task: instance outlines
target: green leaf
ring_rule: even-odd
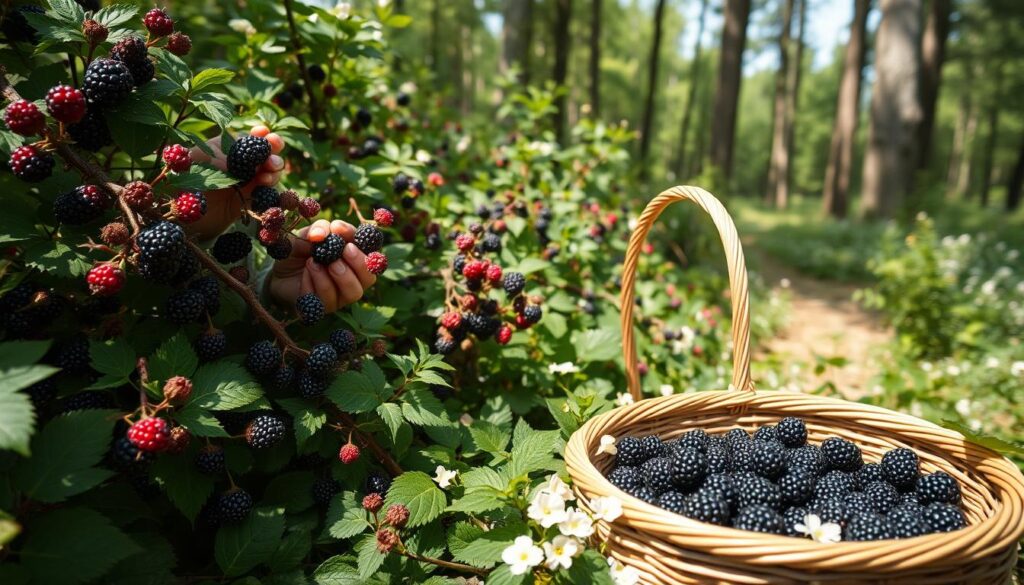
[[[117,27],[117,26],[128,22],[134,18],[138,11],[138,7],[127,4],[116,4],[102,8],[92,17],[101,24],[110,29]]]
[[[234,409],[245,406],[259,399],[263,394],[261,387],[243,367],[231,362],[222,360],[200,366],[193,378],[194,392],[189,404],[199,407],[218,411]]]
[[[943,419],[940,424],[946,428],[959,432],[972,442],[981,445],[1008,457],[1024,457],[1024,446],[1016,443],[1010,442],[1000,438],[982,433],[976,432],[961,423],[955,421]]]
[[[166,50],[153,48],[155,49],[150,49],[150,54],[155,56],[157,61],[156,69],[161,74],[181,88],[186,89],[191,80],[191,71],[182,59]]]
[[[447,503],[446,496],[426,473],[418,471],[408,471],[395,478],[387,494],[386,505],[402,503],[408,507],[410,514],[408,526],[413,527],[425,524],[437,517],[443,512]]]
[[[399,430],[404,422],[402,414],[401,407],[393,403],[385,403],[378,406],[376,410],[390,431],[390,436],[393,443],[397,440]]]
[[[283,572],[298,567],[311,550],[312,542],[310,532],[306,530],[299,530],[287,533],[280,543],[268,563],[271,570],[276,573]]]
[[[463,496],[452,503],[447,509],[453,512],[459,512],[469,514],[477,514],[500,508],[504,505],[504,501],[500,492],[490,487],[478,487],[474,488],[467,488]]]
[[[375,333],[381,330],[390,318],[394,316],[396,309],[391,307],[375,306],[377,307],[368,307],[360,305],[351,305],[351,316],[358,330],[364,333]]]
[[[168,176],[168,182],[177,189],[195,191],[208,191],[234,186],[237,181],[218,169],[196,164],[191,167],[190,172],[179,174],[175,173]]]
[[[294,471],[276,475],[266,486],[261,502],[265,505],[284,508],[287,513],[296,513],[308,509],[314,505],[311,488],[314,482],[314,474],[309,471]]]
[[[229,99],[225,96],[213,94],[208,94],[200,97],[191,99],[190,102],[196,107],[212,121],[220,127],[225,127],[231,122],[235,114],[235,107]]]
[[[222,438],[229,436],[220,423],[214,416],[204,409],[192,405],[188,405],[181,410],[176,411],[175,415],[176,422],[185,427],[194,435],[201,437]]]
[[[111,112],[111,116],[119,120],[136,122],[144,125],[167,126],[167,116],[154,100],[154,96],[148,95],[148,92],[136,91],[131,94]]]
[[[361,413],[373,410],[383,402],[379,392],[384,389],[375,386],[368,377],[361,372],[349,370],[343,373],[334,380],[326,392],[326,396],[342,410],[351,413]]]
[[[209,476],[200,472],[189,458],[178,456],[174,457],[164,456],[157,459],[152,466],[152,473],[155,479],[162,487],[167,496],[175,506],[193,524],[199,512],[214,491],[214,480]]]
[[[39,269],[41,271],[64,277],[76,277],[85,275],[91,267],[91,263],[87,262],[85,258],[63,242],[55,240],[43,240],[39,241],[33,241],[24,247],[22,255],[27,266]]]
[[[503,564],[487,575],[486,581],[487,585],[526,585],[531,582],[532,577],[532,573],[528,572],[522,575],[512,575],[509,565]]]
[[[516,427],[508,473],[510,477],[515,477],[532,472],[550,468],[554,462],[554,455],[559,438],[559,431],[538,431],[531,429],[524,419],[520,419]]]
[[[87,491],[113,475],[112,471],[93,467],[102,460],[110,444],[113,426],[118,414],[109,410],[84,410],[64,414],[53,419],[31,440],[31,450],[33,457],[18,462],[13,470],[14,484],[31,499],[49,503],[62,501],[68,497]]]
[[[49,340],[45,341],[11,341],[0,343],[0,372],[18,366],[37,363],[47,352],[51,344]]]
[[[214,554],[218,565],[226,576],[237,576],[247,572],[261,563],[268,561],[277,548],[285,527],[284,511],[280,509],[258,508],[239,524],[222,526],[218,531],[215,540]]]
[[[113,141],[126,153],[134,159],[139,160],[153,153],[164,139],[166,135],[166,128],[162,125],[157,125],[151,121],[138,121],[125,118],[120,118],[113,112],[106,112],[106,116]]]
[[[75,585],[92,581],[102,576],[119,561],[141,551],[134,541],[113,525],[105,516],[87,508],[67,508],[54,511],[34,520],[26,542],[19,555],[22,566],[26,567],[32,575],[34,583],[59,583],[63,585]]]
[[[385,559],[385,555],[378,551],[376,544],[376,537],[372,534],[367,534],[356,543],[355,548],[358,555],[358,573],[360,577],[366,579],[374,575],[383,563]]]
[[[131,346],[122,338],[102,342],[94,340],[90,342],[90,357],[92,367],[101,373],[126,379],[136,369],[136,355]]]
[[[0,450],[7,449],[28,457],[30,453],[29,440],[34,429],[36,420],[34,410],[30,399],[27,394],[16,392],[16,385],[10,385],[10,381],[4,380],[0,385]]]
[[[212,87],[229,83],[235,76],[234,72],[224,69],[211,68],[201,71],[192,78],[191,83],[191,90],[193,94],[197,94],[202,91]]]
[[[519,263],[517,267],[509,269],[526,275],[549,268],[550,263],[539,258],[533,257],[526,257]]]
[[[162,343],[148,360],[149,380],[165,380],[177,375],[191,377],[198,365],[198,359],[189,340],[181,331],[174,336]]]
[[[301,399],[283,399],[276,401],[293,417],[297,448],[301,448],[327,421],[327,416],[325,412],[309,403],[309,401]]]
[[[362,506],[355,493],[350,491],[345,491],[338,497],[332,498],[325,522],[325,529],[330,536],[337,539],[346,539],[366,531],[372,527],[369,525],[370,515]]]
[[[477,420],[469,427],[469,431],[478,449],[492,454],[496,454],[504,452],[510,438],[510,433],[493,424],[483,420]]]
[[[482,568],[490,568],[500,561],[502,552],[513,543],[516,537],[529,533],[529,529],[521,523],[516,523],[511,525],[499,526],[489,531],[480,533],[463,547],[455,557],[458,560]]]
[[[577,361],[583,362],[608,361],[618,356],[621,352],[621,341],[619,331],[609,328],[602,329],[590,329],[577,334],[574,343]]]
[[[313,579],[317,585],[360,585],[363,581],[357,569],[351,564],[353,558],[340,556],[332,556],[322,563],[313,573]]]

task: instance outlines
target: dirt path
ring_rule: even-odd
[[[752,246],[748,246],[749,253],[756,262],[755,267],[767,283],[777,288],[786,288],[791,299],[792,311],[787,323],[775,338],[771,339],[759,351],[763,360],[769,353],[788,367],[798,363],[803,367],[798,379],[802,388],[809,390],[827,381],[832,381],[847,399],[855,399],[867,392],[871,376],[875,373],[871,367],[872,357],[883,344],[891,338],[892,332],[882,325],[877,317],[852,300],[852,294],[859,286],[838,282],[821,280],[801,274],[795,269],[783,264]],[[814,373],[815,355],[826,358],[845,357],[849,362],[841,367],[829,367],[821,376]]]

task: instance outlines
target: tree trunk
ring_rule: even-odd
[[[989,203],[994,163],[994,155],[998,139],[998,128],[1000,113],[1000,107],[998,102],[991,104],[988,114],[988,130],[984,154],[981,180],[980,197],[980,206],[987,207]]]
[[[859,115],[862,78],[866,47],[866,23],[872,0],[854,0],[854,16],[850,26],[850,37],[845,51],[843,71],[837,101],[836,115],[831,140],[823,196],[823,208],[824,212],[837,218],[844,218],[847,214],[857,128]]]
[[[875,64],[876,80],[872,92],[868,146],[863,172],[863,206],[865,215],[873,217],[893,217],[913,190],[913,172],[916,161],[917,131],[921,118],[920,96],[918,91],[921,0],[881,0],[882,18],[876,35]]]
[[[789,53],[794,5],[794,0],[785,0],[782,13],[781,30],[779,37],[779,67],[775,79],[772,138],[768,169],[768,176],[765,194],[765,202],[771,202],[777,197],[777,184],[781,179],[780,170],[787,163],[783,160],[787,155],[785,146],[786,112],[786,93],[789,85],[788,72],[790,57]]]
[[[593,118],[597,120],[600,116],[600,75],[601,41],[602,0],[591,0],[591,18],[589,68],[590,82],[590,106]]]
[[[648,65],[648,83],[642,120],[640,142],[640,159],[641,175],[646,177],[649,163],[648,159],[652,137],[652,133],[655,105],[655,98],[660,57],[660,48],[663,26],[663,17],[665,5],[665,0],[657,0],[654,16],[654,29]]]
[[[1019,207],[1024,189],[1024,141],[1022,141],[1017,160],[1007,186],[1006,210],[1013,212]]]
[[[532,22],[533,0],[506,0],[503,14],[501,68],[503,74],[513,67],[518,67],[519,72],[517,76],[521,84],[526,85],[529,81],[530,49],[532,45],[532,35],[533,29]]]
[[[921,44],[921,97],[922,117],[919,129],[917,169],[922,170],[927,169],[930,162],[931,146],[937,102],[941,81],[941,72],[945,56],[945,49],[950,27],[950,17],[952,6],[952,0],[931,0],[927,22]]]
[[[955,191],[958,197],[962,198],[970,195],[971,174],[974,149],[974,143],[976,135],[978,120],[978,107],[972,105],[969,111],[967,125],[965,131],[965,137],[964,153],[960,160]]]
[[[431,12],[430,46],[431,64],[431,68],[435,76],[435,87],[443,87],[443,78],[440,67],[441,59],[441,42],[440,38],[441,12],[441,0],[433,0]]]
[[[570,27],[572,11],[572,0],[555,0],[555,17],[553,29],[554,46],[554,64],[552,77],[555,84],[563,89],[567,78],[567,73],[571,43],[570,32]],[[565,144],[566,133],[567,97],[563,91],[556,98],[555,129],[556,135],[561,143]]]
[[[702,48],[702,38],[704,33],[708,0],[702,0],[701,5],[697,33],[694,43],[693,59],[690,66],[689,77],[689,86],[681,124],[679,143],[679,148],[674,167],[676,171],[677,176],[681,178],[685,176],[686,158],[686,151],[689,135],[689,129],[696,100],[698,96],[698,89],[700,85],[700,79]]]
[[[961,168],[961,161],[966,156],[967,134],[968,122],[971,116],[970,84],[969,79],[960,97],[949,160],[947,165],[946,188],[947,197],[955,193],[955,186],[958,185]],[[970,66],[966,70],[970,72]]]
[[[807,16],[807,5],[809,0],[800,0],[800,11],[798,19],[797,43],[794,61],[789,65],[790,75],[790,86],[787,92],[786,110],[785,147],[786,155],[783,166],[780,170],[781,179],[777,184],[775,203],[778,208],[787,208],[792,179],[793,159],[795,146],[795,132],[801,82],[804,50],[805,28]]]
[[[727,181],[731,176],[738,101],[742,74],[742,58],[746,41],[746,30],[749,17],[751,0],[726,0],[724,10],[724,21],[722,37],[722,45],[711,126],[710,149],[711,162],[722,174]]]

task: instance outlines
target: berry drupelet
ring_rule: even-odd
[[[255,417],[248,425],[245,432],[245,437],[248,444],[255,449],[262,449],[270,447],[276,444],[282,440],[286,430],[284,421],[278,416],[274,414],[262,414]]]
[[[156,417],[149,417],[134,423],[127,431],[127,437],[135,447],[144,452],[154,453],[166,450],[170,444],[170,429],[166,420]]]

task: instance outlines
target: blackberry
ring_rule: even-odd
[[[371,224],[360,224],[356,230],[353,239],[356,246],[365,254],[378,251],[383,247],[384,241],[384,234],[379,228]]]
[[[630,495],[647,503],[654,505],[659,505],[659,496],[656,495],[643,485],[641,485],[633,490],[628,492]]]
[[[222,264],[230,264],[238,262],[245,258],[252,251],[252,242],[247,234],[240,232],[231,232],[219,236],[215,242],[211,250],[212,255]]]
[[[816,479],[812,472],[803,467],[797,467],[788,471],[779,478],[778,483],[781,499],[784,504],[793,505],[801,505],[807,503],[813,495],[816,483]]]
[[[707,469],[709,474],[725,473],[729,471],[730,463],[728,453],[722,448],[715,446],[709,446],[706,453],[707,465]]]
[[[86,69],[82,84],[82,89],[90,106],[101,108],[107,108],[115,106],[125,99],[132,92],[134,81],[131,71],[124,63],[109,58],[99,58],[92,61]]]
[[[50,377],[31,385],[24,390],[29,396],[34,406],[37,413],[40,413],[42,408],[46,406],[56,398],[57,392],[56,382],[54,378]]]
[[[734,428],[726,433],[725,438],[731,448],[738,444],[747,442],[750,438],[746,430],[741,428]]]
[[[396,93],[396,104],[403,107],[409,106],[411,102],[411,96],[407,93],[401,92]]]
[[[782,533],[782,517],[774,510],[768,506],[759,504],[755,504],[741,508],[732,522],[732,526],[737,529],[765,533],[778,534]]]
[[[671,457],[672,467],[672,479],[674,484],[685,489],[692,489],[701,483],[707,474],[707,457],[697,449],[685,446],[676,448]]]
[[[630,493],[637,488],[643,485],[643,478],[639,469],[631,466],[617,466],[607,477],[609,482],[625,492]]]
[[[141,230],[136,239],[136,244],[140,251],[139,264],[139,270],[145,278],[160,282],[168,282],[176,276],[182,264],[182,260],[186,252],[185,235],[183,229],[177,224],[165,221],[159,221]]]
[[[427,235],[424,245],[425,248],[429,250],[438,250],[441,246],[441,240],[438,234],[431,233]]]
[[[538,305],[527,305],[523,311],[523,315],[526,321],[531,324],[534,324],[540,321],[542,317],[542,308]]]
[[[250,207],[253,212],[258,213],[262,213],[273,207],[280,207],[280,203],[281,199],[280,194],[277,190],[271,187],[261,185],[254,188],[251,195]]]
[[[155,456],[154,454],[142,451],[137,447],[125,436],[121,436],[114,441],[109,452],[109,460],[112,466],[121,470],[127,470],[141,466],[152,462]]]
[[[109,54],[112,59],[125,63],[143,60],[148,58],[148,51],[145,40],[135,35],[131,35],[120,40],[111,49]]]
[[[128,62],[124,63],[131,76],[133,87],[139,87],[152,80],[155,76],[155,65],[150,59],[146,58],[138,61]]]
[[[478,313],[470,313],[463,319],[469,329],[478,339],[485,340],[489,338],[495,334],[502,323],[497,319],[488,317]]]
[[[200,449],[197,454],[195,460],[195,465],[200,472],[210,475],[218,475],[224,472],[226,468],[224,451],[220,446],[214,445],[207,445]]]
[[[341,491],[342,487],[339,482],[330,477],[323,477],[315,479],[311,487],[311,493],[314,503],[320,506],[324,506],[330,503],[332,498]]]
[[[90,108],[79,122],[69,125],[67,130],[77,146],[91,152],[96,152],[113,143],[108,124],[101,111],[96,108]]]
[[[313,347],[306,361],[306,367],[310,373],[320,376],[330,373],[337,365],[338,361],[338,354],[330,343],[319,343]]]
[[[842,525],[846,524],[849,518],[849,508],[842,499],[833,498],[831,499],[817,500],[813,501],[809,508],[810,512],[820,517],[823,522],[830,522]]]
[[[343,356],[355,352],[357,343],[355,335],[350,331],[346,329],[338,329],[331,333],[329,340],[331,344],[339,355]]]
[[[273,243],[265,246],[268,256],[276,260],[283,260],[291,256],[293,246],[290,238],[286,235],[282,235]]]
[[[245,438],[250,447],[257,449],[262,449],[270,447],[278,443],[284,436],[286,431],[284,422],[280,417],[275,414],[262,414],[255,417],[248,425],[245,432]]]
[[[885,479],[880,466],[878,463],[866,463],[853,474],[854,484],[854,488],[862,490],[869,484],[876,481],[884,481]]]
[[[657,457],[663,456],[665,447],[660,438],[656,435],[648,435],[641,438],[641,447],[643,451],[643,457],[647,460]]]
[[[453,258],[452,263],[452,267],[455,275],[457,276],[462,275],[465,266],[467,261],[465,255],[461,254],[456,254]]]
[[[386,475],[379,471],[371,471],[365,480],[364,487],[366,494],[376,493],[385,496],[391,485],[391,479]]]
[[[879,514],[869,513],[854,515],[850,520],[845,529],[844,540],[851,541],[870,541],[891,539],[894,535],[887,518]]]
[[[859,448],[854,444],[844,439],[836,437],[832,437],[822,442],[821,449],[827,464],[830,469],[836,469],[849,472],[854,472],[862,466],[863,462],[862,454]]]
[[[731,476],[727,474],[709,474],[699,488],[705,490],[712,490],[718,493],[720,497],[732,506],[735,502],[736,498],[736,492],[733,481]]]
[[[9,166],[12,171],[20,180],[32,183],[40,182],[51,176],[55,161],[49,153],[41,151],[32,146],[20,146],[12,152],[9,161]]]
[[[241,138],[232,144],[227,156],[227,173],[241,184],[247,183],[255,177],[258,167],[264,163],[271,154],[271,147],[266,138],[248,135]]]
[[[786,417],[779,422],[776,428],[779,440],[787,447],[793,448],[802,446],[806,443],[807,437],[807,431],[805,423],[802,419],[795,417]]]
[[[887,517],[894,538],[909,538],[923,535],[929,532],[929,525],[926,523],[919,510],[898,507],[890,511]]]
[[[319,297],[314,293],[310,292],[302,295],[296,300],[296,309],[304,325],[313,325],[325,316],[325,306]]]
[[[871,497],[863,492],[853,491],[844,495],[841,499],[851,517],[859,513],[863,513],[875,511],[872,502]]]
[[[215,330],[200,335],[196,340],[194,346],[196,353],[200,360],[205,362],[212,361],[220,357],[225,351],[227,344],[227,340],[226,335],[221,331]]]
[[[804,468],[811,472],[814,476],[819,476],[825,472],[827,464],[821,451],[817,446],[811,445],[805,445],[795,449],[787,450],[787,469]]]
[[[924,521],[927,525],[930,532],[949,532],[961,529],[967,526],[966,518],[960,509],[952,505],[941,503],[934,503],[924,506],[921,513]]]
[[[658,496],[656,504],[664,509],[677,514],[684,514],[685,505],[687,499],[686,495],[677,491],[668,491]]]
[[[90,368],[90,364],[89,341],[84,337],[77,337],[59,346],[56,354],[55,365],[66,373],[79,374],[87,373]]]
[[[299,376],[298,383],[298,388],[300,396],[307,399],[314,399],[320,397],[326,392],[328,385],[327,380],[322,376],[317,375],[305,369]]]
[[[805,523],[805,518],[809,513],[806,508],[798,506],[793,506],[786,509],[782,515],[782,522],[783,534],[794,537],[799,537],[804,536],[802,532],[797,531],[795,525]]]
[[[82,225],[90,222],[100,217],[109,206],[110,200],[98,187],[91,185],[77,186],[72,190],[58,196],[55,200],[53,206],[53,216],[58,223],[72,225]]]
[[[332,233],[328,235],[325,239],[313,245],[311,254],[315,262],[324,265],[328,265],[340,258],[345,244],[344,240],[339,236]]]
[[[497,253],[501,251],[502,247],[500,236],[493,233],[487,233],[482,239],[480,243],[480,247],[483,252],[490,253]]]
[[[833,470],[821,477],[817,483],[814,490],[814,499],[820,499],[841,498],[853,490],[853,481],[852,477],[838,470]]]
[[[900,499],[899,493],[893,486],[886,482],[874,481],[865,486],[863,492],[870,500],[872,509],[876,512],[884,514],[888,512],[899,503]]]
[[[509,298],[519,295],[525,289],[525,276],[519,272],[508,272],[504,274],[503,283],[503,287],[506,293]]]
[[[238,523],[245,519],[251,512],[254,504],[252,496],[244,490],[236,487],[220,495],[217,500],[215,513],[218,520],[225,523]]]
[[[280,349],[275,346],[273,342],[265,340],[254,344],[249,348],[245,362],[245,366],[253,375],[261,376],[269,374],[273,372],[279,367],[282,357]]]
[[[624,437],[617,442],[616,466],[628,466],[635,467],[641,464],[645,461],[644,457],[645,451],[639,438],[635,437]]]
[[[294,389],[297,375],[295,369],[288,365],[283,365],[273,374],[272,383],[274,389],[280,392],[288,392]]]
[[[734,475],[734,485],[736,492],[736,504],[741,508],[756,504],[769,506],[773,509],[778,509],[781,502],[781,493],[779,487],[762,476],[752,475],[742,475],[738,480]]]
[[[727,525],[730,517],[730,505],[717,491],[708,489],[701,489],[688,496],[684,502],[682,514],[693,519],[703,522],[720,525]]]
[[[397,173],[392,180],[392,187],[393,191],[396,195],[400,195],[406,192],[410,185],[410,178],[406,175],[402,173]]]
[[[163,316],[173,323],[183,325],[197,321],[203,316],[206,304],[204,296],[199,292],[195,290],[186,289],[177,291],[167,298],[164,309]]]
[[[918,470],[919,464],[918,457],[914,451],[906,448],[899,448],[887,452],[883,457],[881,463],[882,472],[886,480],[898,489],[909,489],[913,487],[918,477]]]
[[[673,474],[673,467],[672,462],[667,458],[661,457],[657,457],[646,461],[640,466],[640,472],[645,486],[657,496],[671,489]]]
[[[705,431],[701,429],[695,429],[689,431],[679,438],[677,445],[681,447],[686,447],[694,449],[703,453],[707,452],[709,438]]]
[[[753,440],[766,441],[779,441],[777,429],[771,425],[764,425],[756,430],[753,436]]]
[[[457,347],[457,343],[451,336],[440,336],[435,340],[434,347],[437,352],[442,355],[450,355]]]
[[[925,505],[935,502],[954,504],[958,504],[961,499],[960,487],[954,478],[945,472],[939,471],[920,477],[916,483],[917,498],[920,504]]]
[[[902,492],[899,506],[904,506],[909,505],[919,507],[923,506],[920,502],[920,495],[915,491],[911,491],[907,492]]]
[[[779,477],[783,472],[785,468],[785,452],[783,446],[779,443],[775,441],[755,441],[753,448],[753,470],[760,475],[773,480]]]
[[[211,275],[207,275],[196,280],[189,284],[189,289],[199,292],[203,296],[205,308],[211,314],[215,314],[219,308],[220,304],[220,286],[218,280]]]
[[[65,398],[62,412],[66,413],[84,410],[93,410],[114,408],[115,404],[112,395],[108,392],[92,390],[84,390],[71,395]]]

